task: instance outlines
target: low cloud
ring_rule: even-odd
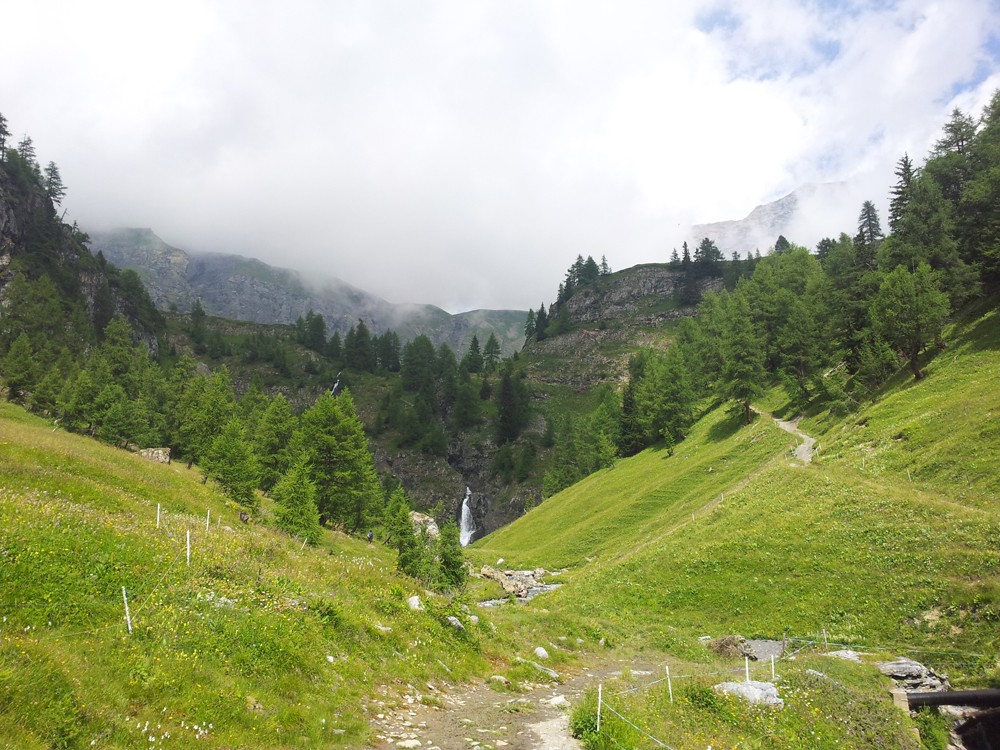
[[[805,183],[846,181],[853,191],[836,210],[853,224],[863,199],[884,207],[894,162],[905,150],[920,161],[954,105],[977,114],[999,82],[996,53],[997,16],[992,2],[809,3],[780,0],[765,7],[733,2],[625,3],[435,2],[412,4],[328,2],[181,2],[159,5],[102,1],[84,4],[39,0],[4,11],[9,34],[0,50],[0,107],[16,136],[29,132],[43,161],[56,160],[68,186],[68,213],[85,227],[146,226],[183,249],[240,253],[315,274],[333,275],[395,302],[427,302],[450,309],[535,307],[549,300],[576,254],[606,256],[613,268],[666,259],[695,223],[737,218]]]

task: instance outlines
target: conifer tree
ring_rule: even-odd
[[[438,578],[442,589],[454,591],[460,589],[465,585],[468,577],[468,572],[466,568],[460,540],[460,531],[454,520],[450,519],[441,526],[438,542]]]
[[[500,345],[495,335],[492,331],[483,350],[483,358],[484,372],[489,373],[495,372],[500,360],[501,354]]]
[[[732,304],[726,324],[725,337],[722,342],[723,356],[723,380],[725,396],[734,402],[745,424],[750,424],[753,418],[752,402],[762,394],[766,377],[765,360],[765,340],[752,319],[749,303],[740,289],[732,295]]]
[[[257,500],[255,490],[259,481],[259,465],[242,422],[237,418],[231,418],[211,442],[204,460],[204,469],[207,476],[216,480],[227,495],[241,505],[251,510],[257,510]]]
[[[292,466],[280,478],[274,486],[271,495],[279,506],[276,519],[278,527],[295,537],[300,538],[312,545],[317,545],[322,535],[319,513],[316,503],[316,487],[310,479],[307,465],[303,459]]]
[[[43,183],[47,195],[54,205],[59,205],[66,193],[66,189],[62,181],[58,167],[53,161],[49,161],[48,165],[44,168],[44,179]]]
[[[526,319],[524,329],[525,338],[529,340],[534,336],[536,327],[535,311],[529,308]]]
[[[279,478],[291,468],[291,444],[297,424],[297,420],[288,401],[281,393],[268,402],[267,406],[257,423],[253,438],[255,452],[260,458],[260,480],[259,485],[265,492],[274,487]]]
[[[36,365],[31,343],[27,334],[22,332],[14,341],[2,362],[2,371],[8,390],[7,396],[9,401],[19,400],[35,383]]]
[[[471,340],[468,351],[462,362],[464,368],[467,372],[474,373],[479,373],[483,371],[483,357],[481,352],[480,345],[477,335],[474,334]]]
[[[8,122],[1,112],[0,115],[0,163],[4,163],[6,159],[7,140],[11,134],[8,128]]]
[[[889,227],[892,232],[896,232],[909,201],[911,186],[917,174],[907,152],[897,162],[895,173],[898,182],[890,189],[890,203],[888,219]]]
[[[899,348],[905,353],[915,379],[920,380],[924,377],[919,365],[919,355],[925,346],[938,336],[949,309],[948,297],[940,290],[937,275],[926,263],[922,263],[912,272],[901,266],[897,267],[885,277],[872,304],[872,319],[877,333],[886,341]]]

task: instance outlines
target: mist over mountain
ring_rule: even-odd
[[[846,182],[805,184],[777,200],[756,206],[745,218],[693,225],[690,234],[695,243],[706,237],[714,241],[721,251],[728,256],[735,251],[742,254],[759,250],[763,255],[773,246],[778,236],[782,235],[792,242],[811,248],[823,237],[837,237],[839,233],[854,226],[862,201],[858,200],[856,188]]]
[[[259,260],[229,254],[188,252],[169,245],[148,228],[128,228],[90,233],[92,252],[99,253],[118,266],[136,271],[160,310],[188,311],[198,298],[209,315],[259,323],[291,323],[311,310],[324,316],[329,332],[345,333],[361,319],[376,334],[393,329],[404,341],[425,334],[437,345],[446,342],[457,351],[464,351],[475,334],[484,342],[492,332],[506,354],[518,350],[524,341],[525,310],[475,310],[455,315],[433,305],[392,303],[331,276],[318,275],[308,278],[295,271],[271,266]]]

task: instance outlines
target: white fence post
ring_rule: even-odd
[[[670,674],[669,665],[666,665],[665,670],[666,668],[666,676],[668,684],[668,688],[670,703],[673,704],[672,684]]]
[[[749,662],[749,658],[745,656],[745,667],[746,681],[748,682],[750,681]]]
[[[598,695],[597,721],[596,732],[600,733],[601,721],[602,695],[602,684],[599,684]]]
[[[159,503],[157,505],[156,527],[158,529],[160,526],[161,507]]]
[[[126,590],[124,586],[122,586],[122,591],[123,599],[125,610],[126,621],[129,634],[132,634],[132,624],[129,609],[127,597]]]
[[[206,532],[210,531],[209,530],[210,522],[210,508],[207,512],[206,517]]]
[[[186,558],[187,566],[190,566],[191,549],[190,540],[190,534],[191,534],[190,530],[187,530],[186,537],[187,541],[186,546]]]

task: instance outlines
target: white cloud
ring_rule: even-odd
[[[769,2],[467,2],[444,0],[427,3],[185,0],[168,4],[38,0],[5,10],[6,39],[0,50],[0,107],[15,133],[30,132],[42,159],[59,162],[67,186],[70,215],[87,225],[149,225],[168,241],[187,249],[238,252],[309,271],[333,274],[392,300],[429,302],[448,307],[528,307],[549,300],[576,253],[606,255],[613,268],[665,259],[689,223],[738,217],[805,182],[852,179],[856,199],[883,202],[895,161],[904,150],[921,160],[954,105],[977,112],[998,83],[997,62],[986,47],[998,31],[996,8],[986,0],[951,3],[911,0],[894,3]]]

